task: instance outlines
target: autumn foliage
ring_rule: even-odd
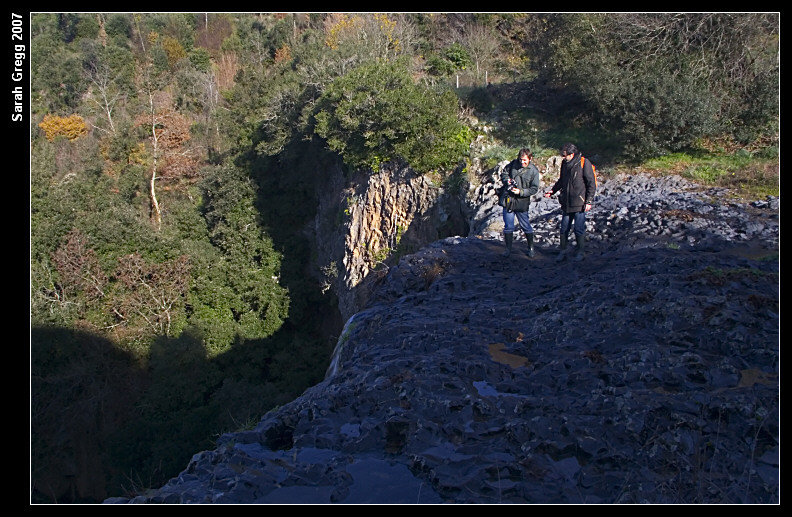
[[[199,160],[189,145],[191,139],[190,128],[190,120],[185,116],[172,109],[166,109],[158,112],[154,118],[154,128],[159,148],[160,171],[159,176],[164,179],[176,180],[187,179],[194,179],[197,175],[200,164]],[[153,123],[150,115],[145,114],[138,117],[137,124],[144,127]]]
[[[72,141],[88,133],[88,129],[87,125],[81,116],[74,114],[67,117],[63,117],[46,114],[39,126],[45,133],[46,139],[51,140],[58,136],[63,136]]]

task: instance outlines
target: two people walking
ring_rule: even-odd
[[[565,143],[560,150],[562,161],[559,178],[544,195],[548,199],[557,193],[562,215],[560,226],[560,250],[555,262],[560,262],[566,259],[570,232],[574,233],[576,244],[575,261],[581,261],[584,257],[585,247],[586,213],[591,210],[596,192],[596,176],[591,162],[583,157],[575,145],[571,143]],[[540,187],[540,177],[538,169],[531,163],[533,156],[531,150],[523,147],[518,153],[518,157],[501,170],[500,175],[504,187],[498,203],[503,207],[504,239],[506,249],[504,253],[506,257],[511,255],[516,227],[515,219],[524,235],[528,246],[526,253],[531,258],[535,257],[534,240],[534,232],[529,219],[530,198],[538,192]]]

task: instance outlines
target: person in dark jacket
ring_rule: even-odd
[[[586,221],[586,214],[592,207],[596,191],[596,180],[592,166],[589,160],[585,159],[574,144],[567,143],[562,146],[560,153],[563,159],[561,166],[559,178],[548,192],[543,195],[548,198],[558,192],[562,215],[560,227],[560,252],[556,259],[557,263],[565,260],[566,256],[569,232],[573,229],[577,245],[575,260],[580,261],[584,259],[584,252]]]
[[[518,154],[518,158],[512,161],[501,170],[500,177],[504,187],[504,191],[498,203],[503,206],[504,238],[506,249],[504,256],[508,257],[511,253],[515,228],[515,217],[527,241],[527,255],[532,258],[535,256],[534,243],[534,232],[529,219],[530,197],[536,194],[540,187],[540,175],[538,169],[532,163],[532,152],[527,148],[522,148]]]

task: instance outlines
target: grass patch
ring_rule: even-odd
[[[649,173],[661,175],[676,174],[706,186],[720,187],[732,189],[738,197],[749,199],[763,199],[769,196],[779,196],[780,191],[779,174],[779,163],[775,154],[767,149],[751,152],[740,149],[729,153],[722,152],[692,151],[688,153],[675,153],[648,160],[642,164],[641,169]]]

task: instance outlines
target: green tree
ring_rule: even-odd
[[[473,64],[473,60],[470,56],[468,49],[460,43],[456,42],[444,50],[443,54],[444,58],[452,64],[454,70],[465,70],[470,68]]]
[[[212,355],[226,350],[236,338],[250,339],[267,337],[279,329],[288,315],[288,292],[278,283],[282,257],[275,250],[254,206],[256,189],[244,172],[233,166],[226,165],[205,168],[201,185],[204,198],[203,210],[207,223],[211,243],[219,252],[214,256],[204,257],[202,263],[197,264],[195,285],[191,294],[191,323],[198,326],[205,334],[208,348]]]
[[[69,45],[77,37],[77,26],[80,15],[58,15],[49,13],[31,15],[31,45],[36,51],[30,53],[31,89],[31,111],[35,114],[49,114],[65,116],[78,111],[87,82],[82,72],[82,59],[78,45]]]
[[[124,13],[111,13],[105,18],[104,25],[105,32],[110,39],[120,45],[128,45],[132,34],[132,24],[131,15]]]
[[[602,123],[622,139],[625,155],[637,159],[682,149],[701,138],[729,134],[745,142],[775,129],[778,112],[778,49],[779,19],[776,13],[640,13],[582,14],[564,13],[537,16],[528,44],[542,77],[556,87],[579,93],[586,103],[579,110],[592,114],[594,122]]]
[[[453,92],[435,90],[414,83],[405,65],[400,62],[383,63],[375,62],[362,65],[329,85],[322,95],[315,112],[317,134],[326,140],[329,149],[338,153],[349,167],[377,169],[381,163],[393,160],[404,160],[417,170],[428,172],[435,169],[453,167],[465,155],[469,141],[468,129],[457,119],[458,101]]]

